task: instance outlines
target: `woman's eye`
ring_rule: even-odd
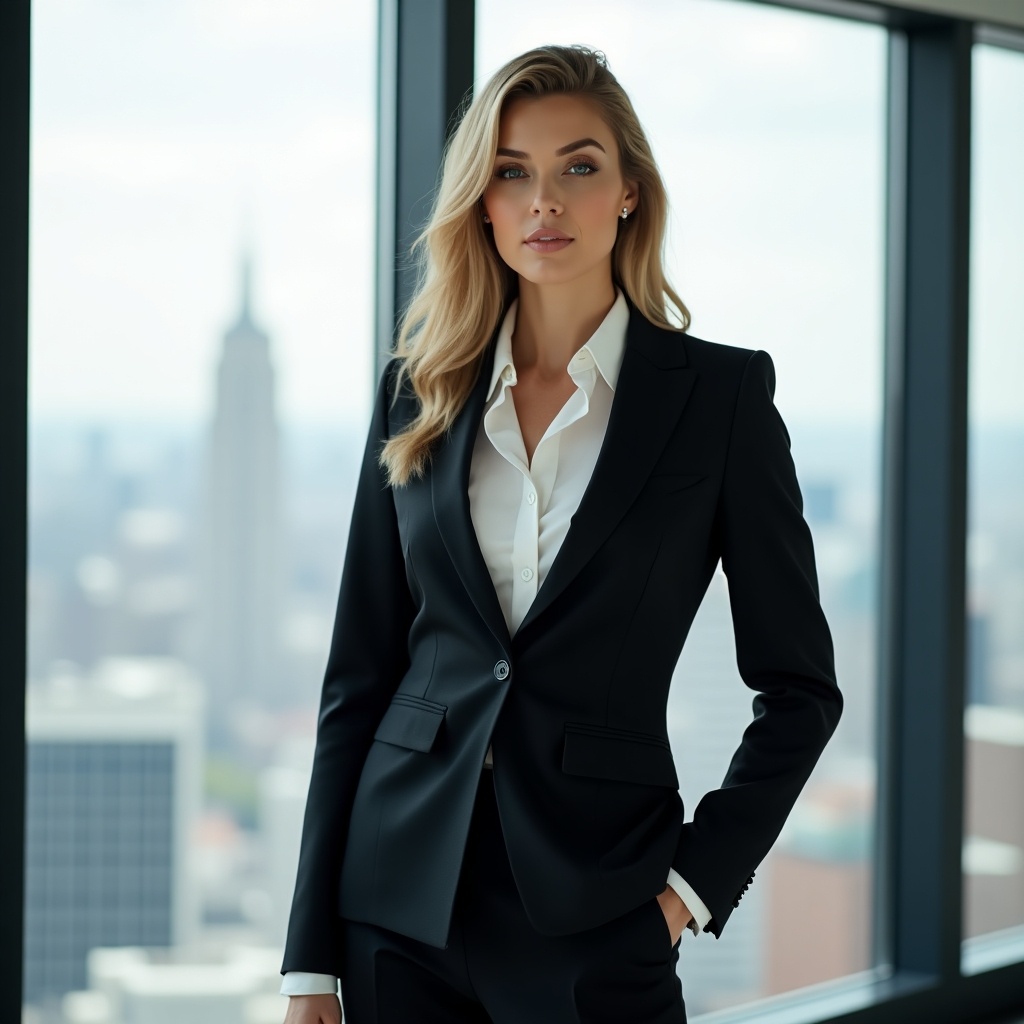
[[[589,161],[585,160],[575,161],[568,169],[570,176],[587,176],[597,171],[597,167]],[[513,166],[507,166],[497,170],[496,177],[505,180],[520,180],[521,177],[525,176],[525,172],[522,168]],[[575,169],[583,167],[586,171],[578,174]]]

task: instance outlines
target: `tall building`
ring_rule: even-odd
[[[1010,782],[1024,778],[1024,712],[1012,708],[976,704],[966,707],[964,717],[965,755],[965,810],[963,858],[965,920],[964,936],[971,937],[1018,926],[1024,919],[1024,801],[1010,795]]]
[[[85,986],[87,954],[96,947],[168,946],[194,940],[200,923],[196,890],[187,879],[188,832],[200,806],[203,709],[201,687],[180,662],[166,658],[111,658],[101,660],[89,676],[80,676],[60,664],[48,680],[32,683],[27,690],[28,773],[26,798],[25,1003],[44,1004]]]
[[[242,261],[241,306],[237,321],[225,334],[217,373],[215,407],[207,439],[200,524],[197,613],[198,661],[210,699],[209,741],[215,749],[232,746],[232,724],[243,705],[270,706],[283,704],[288,697],[281,671],[281,630],[284,584],[282,489],[279,428],[275,411],[275,380],[268,335],[254,323],[251,308],[251,262],[247,255]]]
[[[873,858],[874,764],[867,759],[849,760],[843,777],[823,779],[811,783],[802,795],[778,842],[766,859],[766,918],[773,926],[764,934],[765,995],[772,995],[871,969],[871,951]]]

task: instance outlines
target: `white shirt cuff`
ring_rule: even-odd
[[[668,875],[667,883],[680,897],[693,916],[687,927],[697,936],[713,916],[692,888],[674,869],[670,867]]]
[[[338,978],[332,975],[306,972],[291,971],[285,972],[279,994],[289,995],[337,994]]]

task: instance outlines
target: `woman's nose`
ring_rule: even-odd
[[[548,185],[541,185],[537,190],[532,201],[532,212],[539,215],[548,212],[562,213],[563,208],[563,202],[557,190]]]

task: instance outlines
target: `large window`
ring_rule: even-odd
[[[167,947],[216,975],[192,978],[224,1000],[279,999],[280,955],[295,869],[321,677],[327,654],[350,504],[372,396],[376,4],[205,2],[126,4],[112,0],[35,0],[32,11],[28,779],[25,979],[28,1020],[108,1021],[95,971],[105,972],[104,992],[132,986],[146,970],[149,953],[103,965],[88,954],[100,947]],[[216,965],[229,943],[266,951],[249,987]],[[139,1002],[132,1020],[187,1019],[187,1014]],[[270,1020],[238,1005],[231,1019]]]
[[[970,321],[967,648],[965,730],[964,939],[989,935],[989,943],[969,942],[965,952],[993,947],[996,934],[1010,929],[1024,936],[1024,591],[1024,403],[1020,385],[1024,375],[1024,338],[1019,303],[1024,257],[1024,197],[1020,172],[1024,162],[1024,54],[977,44],[973,56],[973,103]]]
[[[856,972],[870,965],[872,846],[874,813],[878,531],[882,365],[886,36],[883,28],[724,0],[644,3],[642,18],[624,17],[621,3],[519,3],[514,8],[484,0],[478,6],[476,80],[481,82],[505,60],[542,42],[583,43],[603,50],[649,134],[672,204],[668,272],[693,316],[690,333],[709,340],[769,351],[777,369],[776,403],[791,429],[793,451],[815,542],[823,604],[834,635],[839,683],[846,699],[843,718],[778,841],[717,942],[707,935],[682,937],[680,972],[689,1013],[700,1013]],[[737,675],[725,577],[715,577],[685,646],[672,687],[669,728],[688,818],[704,792],[719,785],[751,713],[751,692]]]
[[[0,96],[15,169],[31,160],[28,640],[23,1024],[131,1024],[192,1019],[198,990],[230,1016],[261,1024],[283,1019],[278,973],[348,514],[373,386],[375,284],[387,310],[393,241],[416,225],[434,185],[443,131],[468,80],[468,0],[426,5],[409,0],[188,0],[160,5],[97,0],[31,2],[31,153],[20,148],[18,76]],[[720,941],[683,934],[680,967],[689,1014],[715,1018],[971,1021],[1019,1004],[1024,958],[1024,421],[1022,345],[1015,301],[1024,272],[1024,20],[1013,5],[965,0],[819,3],[833,16],[738,0],[476,3],[475,79],[539,42],[585,43],[604,50],[644,121],[672,199],[667,268],[701,338],[769,351],[778,370],[777,405],[789,425],[846,707],[838,731]],[[715,575],[673,681],[668,723],[688,815],[721,779],[753,709],[735,665],[725,578]],[[959,455],[968,452],[963,842],[960,846],[959,763],[959,693],[961,609]],[[970,186],[969,425],[963,432],[964,211]],[[21,381],[19,337],[10,338],[4,380]],[[967,79],[971,26],[958,18],[999,18],[976,38]],[[884,389],[887,492],[879,494]],[[4,44],[27,26],[4,8]],[[20,692],[8,687],[7,719],[20,718]],[[962,857],[962,934],[953,899]],[[8,260],[23,260],[20,243],[1,238]],[[21,784],[20,748],[7,770]],[[889,345],[883,386],[883,318]]]

